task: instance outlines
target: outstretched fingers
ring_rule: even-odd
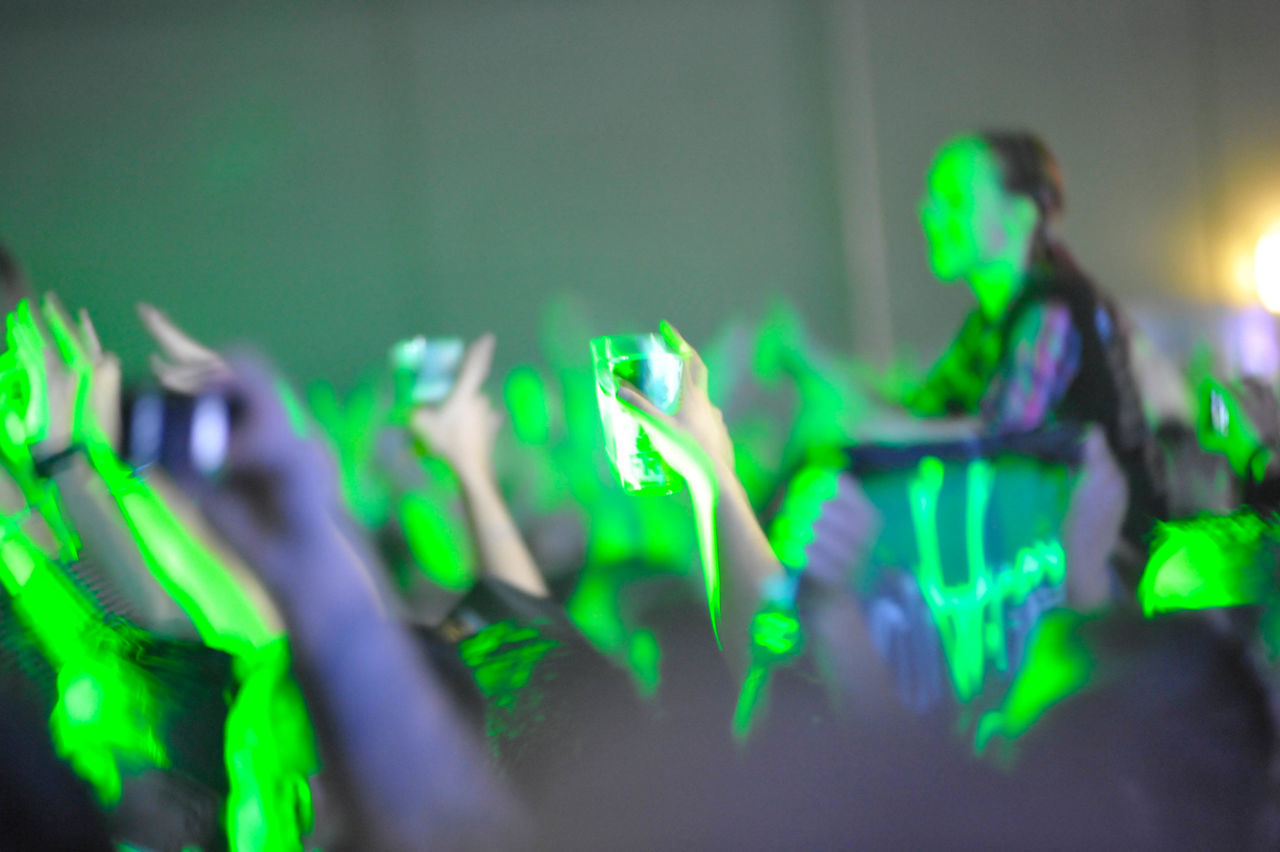
[[[487,377],[491,367],[496,341],[495,335],[488,333],[478,338],[467,347],[455,387],[455,395],[470,395],[476,393]]]
[[[220,355],[199,343],[184,332],[162,311],[147,303],[139,303],[137,307],[140,318],[160,348],[169,358],[184,362],[196,361],[221,362]]]
[[[81,336],[84,346],[91,361],[96,362],[103,357],[103,349],[100,338],[92,321],[89,313],[86,308],[81,308],[78,313],[79,324],[81,332]]]
[[[685,365],[683,383],[687,387],[705,389],[707,384],[707,368],[701,357],[696,351],[670,322],[663,319],[660,323],[660,330],[665,342],[683,361]]]

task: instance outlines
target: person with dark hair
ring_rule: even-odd
[[[994,740],[1014,766],[1008,782],[1020,788],[1025,813],[1039,815],[1036,821],[1074,842],[1055,842],[1047,831],[1042,845],[1074,847],[1088,824],[1106,826],[1111,845],[1126,848],[1179,849],[1230,848],[1274,848],[1274,829],[1268,822],[1272,792],[1269,776],[1277,736],[1265,685],[1249,647],[1193,613],[1174,613],[1148,620],[1132,612],[1113,611],[1098,616],[1058,611],[1047,620],[1030,650],[1032,662],[1006,702],[1013,739]]]
[[[0,241],[0,309],[5,316],[22,301],[30,296],[30,288],[22,271],[16,260],[8,250],[4,243]]]
[[[943,282],[966,282],[979,304],[953,344],[921,386],[902,399],[916,415],[954,418],[938,432],[960,438],[1026,432],[1060,421],[1087,427],[1081,470],[1061,533],[1069,571],[1064,590],[1054,590],[1053,602],[1090,609],[1111,599],[1117,573],[1123,587],[1135,589],[1145,562],[1145,539],[1153,520],[1164,516],[1164,494],[1156,450],[1145,421],[1128,354],[1128,325],[1116,305],[1093,285],[1054,232],[1065,201],[1061,175],[1051,152],[1030,133],[989,132],[957,136],[942,146],[929,172],[921,216],[934,272]],[[745,671],[750,645],[750,625],[769,589],[785,585],[777,578],[787,576],[744,498],[735,475],[733,448],[720,414],[705,394],[706,370],[693,348],[668,326],[668,344],[686,360],[680,410],[665,417],[632,387],[619,393],[659,435],[665,460],[715,495],[716,548],[725,570],[720,573],[721,631],[725,652],[739,672]]]
[[[1128,587],[1135,585],[1145,556],[1144,541],[1153,521],[1166,516],[1166,496],[1157,448],[1143,416],[1141,399],[1129,358],[1130,327],[1124,313],[1081,269],[1055,231],[1066,200],[1057,160],[1039,137],[1027,132],[991,131],[955,137],[941,147],[929,172],[920,214],[933,271],[942,282],[966,282],[978,302],[952,344],[921,384],[902,400],[912,412],[923,416],[978,415],[986,429],[999,432],[1032,430],[1054,420],[1099,425],[1128,486],[1128,507],[1122,527],[1123,546],[1114,563]]]

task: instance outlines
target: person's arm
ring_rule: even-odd
[[[993,330],[976,309],[966,319],[953,341],[932,366],[922,380],[912,382],[900,369],[890,370],[888,376],[878,377],[883,405],[874,409],[857,425],[855,437],[858,442],[890,443],[899,444],[969,439],[981,435],[986,427],[978,414],[982,397],[989,387],[998,358],[998,341]]]
[[[260,575],[277,602],[289,632],[295,672],[316,726],[322,760],[337,780],[355,815],[362,848],[399,850],[491,847],[520,824],[519,808],[493,773],[438,681],[426,667],[405,628],[384,609],[369,567],[335,520],[339,500],[332,462],[318,443],[294,436],[266,371],[242,364],[222,390],[243,402],[244,415],[233,432],[226,469],[217,482],[194,483],[203,510],[222,534]]]
[[[775,590],[788,585],[785,569],[774,550],[734,472],[734,449],[724,421],[706,394],[706,368],[696,351],[666,322],[661,328],[669,346],[683,356],[685,367],[678,411],[669,417],[656,409],[637,389],[623,383],[618,396],[644,424],[664,460],[685,478],[692,496],[713,614],[719,611],[718,632],[725,658],[738,679],[746,678],[753,662],[752,624]],[[813,593],[803,626],[828,685],[847,709],[862,713],[876,712],[890,703],[884,669],[871,651],[863,617],[844,576],[811,576],[809,587]],[[862,516],[849,525],[858,531],[858,549],[868,547],[879,527],[878,515],[851,478],[846,499],[861,507]]]
[[[30,450],[36,472],[53,484],[57,498],[44,507],[65,517],[78,542],[77,558],[90,560],[102,570],[110,586],[127,600],[140,623],[157,632],[194,639],[192,623],[152,575],[133,531],[118,509],[107,483],[91,463],[91,457],[112,453],[110,447],[119,431],[120,367],[116,357],[103,349],[87,312],[81,310],[78,323],[72,321],[54,294],[46,295],[40,314],[28,314],[25,332],[17,337],[19,356],[28,366],[31,381],[43,384],[43,418],[38,429],[33,430]]]
[[[177,638],[194,639],[197,633],[191,620],[153,575],[137,540],[103,481],[82,453],[77,453],[60,466],[50,477],[57,487],[61,505],[80,542],[80,557],[102,567],[111,586],[123,596],[135,610],[141,626],[153,632]]]
[[[455,385],[448,398],[439,406],[420,406],[411,414],[410,427],[415,437],[447,462],[457,476],[466,508],[475,548],[484,573],[506,582],[531,595],[545,597],[550,594],[498,487],[492,464],[493,444],[501,422],[481,386],[490,369],[494,346],[494,335],[485,335],[469,345]]]
[[[760,606],[766,582],[785,573],[776,557],[735,472],[733,446],[722,416],[707,396],[707,370],[700,356],[671,325],[663,323],[662,328],[667,344],[685,360],[678,412],[670,416],[661,412],[635,388],[623,383],[618,396],[646,424],[649,434],[665,461],[684,477],[690,488],[706,574],[709,601],[723,653],[737,676],[744,676],[749,662],[749,626]]]
[[[1276,423],[1280,409],[1274,389],[1253,376],[1226,384],[1206,375],[1201,381],[1198,395],[1197,436],[1204,450],[1223,455],[1242,485],[1242,496],[1245,504],[1258,511],[1270,511],[1280,505],[1280,453]]]
[[[1069,309],[1061,303],[1047,302],[1031,307],[1019,318],[1010,335],[1000,370],[983,402],[983,414],[990,430],[997,432],[1024,432],[1045,425],[1080,368],[1081,342],[1079,331],[1074,327]]]
[[[79,532],[88,556],[95,558],[108,572],[112,582],[143,608],[143,621],[152,629],[174,624],[177,629],[194,629],[207,644],[233,653],[264,645],[280,635],[278,619],[254,578],[220,561],[216,549],[192,531],[148,482],[140,481],[115,453],[119,424],[119,365],[114,356],[104,350],[87,313],[82,311],[77,329],[53,296],[46,301],[44,314],[61,360],[55,360],[53,343],[45,342],[48,427],[32,450],[36,457],[57,460],[48,470],[60,490],[64,507]]]
[[[976,410],[989,381],[998,355],[994,350],[993,330],[976,308],[965,320],[954,339],[921,380],[913,382],[899,371],[882,380],[883,396],[918,418],[945,418]]]

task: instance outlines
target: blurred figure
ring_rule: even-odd
[[[507,837],[518,820],[518,808],[490,767],[446,687],[423,661],[410,634],[384,606],[373,566],[349,537],[333,462],[320,444],[297,435],[277,394],[275,379],[261,367],[245,362],[210,389],[234,399],[241,415],[233,433],[225,468],[217,480],[186,482],[212,523],[261,577],[278,606],[289,631],[294,670],[315,724],[321,757],[349,820],[348,848],[375,849],[486,848]]]
[[[973,292],[978,305],[963,324],[953,344],[935,365],[924,382],[904,395],[908,408],[921,415],[979,415],[987,429],[1023,431],[1054,421],[1098,424],[1104,431],[1109,449],[1126,478],[1129,499],[1122,530],[1126,546],[1115,562],[1129,588],[1135,585],[1145,557],[1144,539],[1153,520],[1166,516],[1164,479],[1129,360],[1129,323],[1122,312],[1082,271],[1055,232],[1064,204],[1063,182],[1055,158],[1041,140],[1029,133],[997,131],[956,137],[943,145],[930,168],[920,214],[934,273],[942,282],[964,282]]]

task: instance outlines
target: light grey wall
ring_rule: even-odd
[[[845,298],[830,185],[831,158],[812,15],[805,4],[756,0],[660,4],[615,2],[533,3],[482,2],[277,4],[209,3],[197,9],[142,2],[115,16],[55,0],[0,19],[0,230],[22,255],[36,281],[95,311],[109,340],[136,364],[143,352],[130,304],[144,298],[169,307],[193,332],[212,341],[259,339],[298,377],[330,376],[343,384],[402,334],[498,332],[504,360],[534,357],[539,310],[553,291],[579,295],[603,332],[651,327],[664,314],[700,338],[732,312],[756,312],[782,293],[802,304],[824,337],[848,344]]]
[[[1274,33],[1280,32],[1280,3],[1240,0],[710,0],[647,3],[615,0],[263,3],[234,0],[178,5],[158,0],[6,0],[0,3],[0,236],[14,245],[37,281],[94,310],[110,343],[137,365],[146,349],[130,310],[137,298],[156,301],[209,341],[260,340],[300,379],[328,376],[344,384],[404,334],[498,332],[504,362],[535,356],[539,309],[554,291],[580,296],[603,333],[671,317],[697,340],[732,312],[757,313],[775,294],[789,295],[830,343],[874,354],[892,342],[931,357],[947,340],[969,303],[966,293],[930,282],[914,212],[928,158],[941,139],[962,128],[1019,124],[1040,130],[1060,155],[1068,182],[1067,238],[1101,283],[1131,301],[1215,298],[1228,281],[1229,256],[1280,211],[1280,95],[1274,83]]]
[[[868,3],[868,37],[873,83],[888,275],[896,339],[931,355],[946,341],[972,298],[963,288],[942,288],[930,279],[916,213],[924,173],[936,145],[957,130],[1002,127],[1036,129],[1053,147],[1065,172],[1068,210],[1063,233],[1083,263],[1104,286],[1127,300],[1159,294],[1191,294],[1204,282],[1206,260],[1201,112],[1199,105],[1200,5],[1194,0],[1088,0],[1069,2],[1038,0],[898,0]]]

